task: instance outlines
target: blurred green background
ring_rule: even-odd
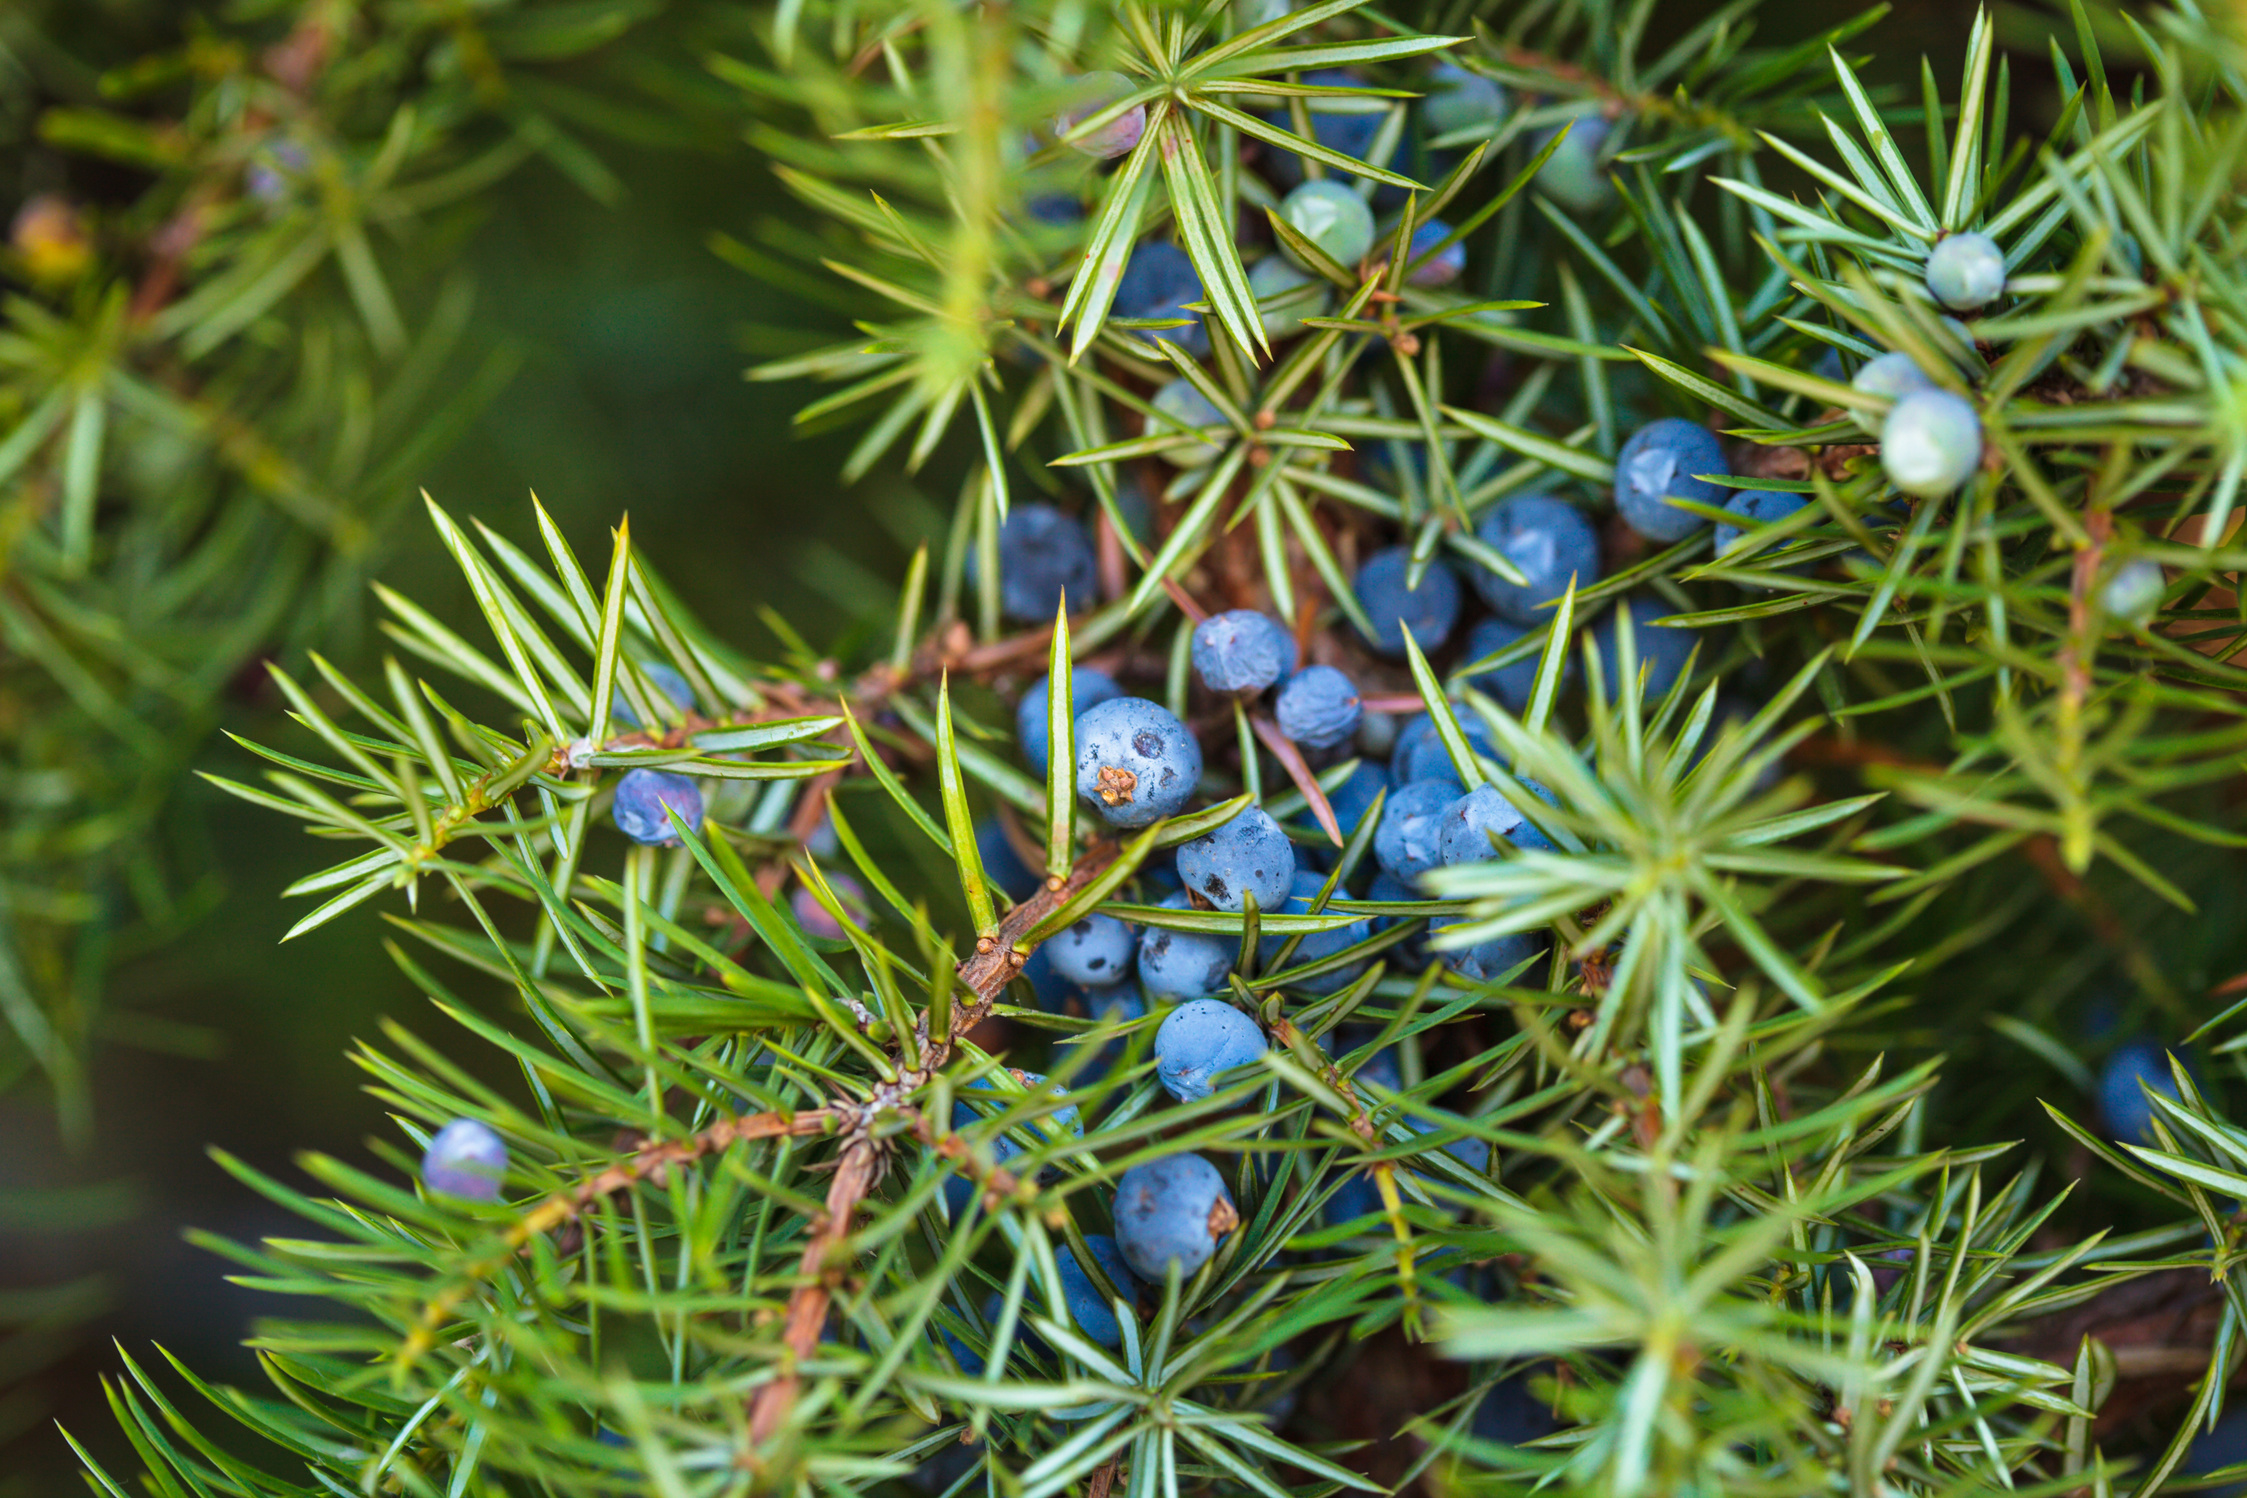
[[[742,369],[773,349],[771,329],[837,332],[842,319],[730,268],[708,246],[713,231],[748,238],[758,217],[791,211],[752,150],[639,152],[604,146],[604,157],[630,187],[620,206],[598,206],[549,168],[534,164],[494,189],[460,255],[480,289],[471,344],[516,348],[522,369],[505,393],[419,482],[458,517],[476,516],[535,549],[528,497],[535,490],[583,553],[605,549],[605,529],[629,511],[636,542],[702,616],[752,652],[776,648],[764,609],[826,646],[853,622],[841,599],[887,601],[911,547],[944,523],[951,495],[934,479],[923,494],[896,477],[871,479],[846,494],[834,479],[850,433],[799,440],[788,420],[804,389],[746,383]],[[291,826],[197,784],[185,792],[203,806],[222,903],[189,936],[114,973],[115,1010],[169,1021],[170,1049],[112,1043],[98,1058],[98,1144],[85,1159],[63,1154],[46,1100],[33,1089],[0,1099],[0,1188],[121,1182],[131,1202],[100,1230],[0,1232],[0,1290],[100,1273],[107,1305],[70,1354],[24,1382],[0,1411],[0,1429],[23,1432],[0,1448],[0,1496],[82,1491],[55,1418],[105,1458],[122,1450],[96,1380],[118,1364],[114,1338],[137,1357],[156,1342],[218,1380],[258,1380],[241,1340],[252,1317],[291,1314],[288,1302],[225,1283],[222,1263],[182,1237],[192,1227],[240,1238],[296,1229],[207,1158],[214,1145],[283,1175],[302,1149],[368,1162],[365,1140],[388,1128],[344,1052],[387,1017],[430,1032],[426,1007],[379,950],[381,900],[284,947],[278,940],[306,907],[277,893],[321,858]],[[1870,34],[1871,77],[1914,92],[1922,52],[1953,77],[1971,10],[1935,0],[1909,0]],[[416,512],[409,511],[380,570],[385,580],[478,635],[463,587]],[[119,24],[112,45],[162,47],[195,25],[225,26],[228,6],[83,3]],[[228,727],[265,743],[293,743],[275,698],[247,671]],[[1763,16],[1764,36],[1784,39],[1837,19],[1829,7],[1775,5]],[[217,739],[200,758],[202,769],[254,782],[258,763]],[[1660,29],[1683,29],[1715,6],[1703,0],[1662,5]],[[2048,80],[2019,74],[2027,117],[2043,116]],[[370,629],[333,651],[347,665],[372,657]],[[22,1374],[0,1349],[0,1389]],[[2049,25],[2016,12],[2015,38]],[[43,183],[6,184],[8,205]]]

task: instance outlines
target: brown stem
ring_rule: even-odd
[[[796,1365],[813,1355],[831,1303],[833,1279],[842,1271],[830,1262],[847,1237],[857,1208],[873,1185],[879,1169],[877,1146],[871,1137],[861,1134],[845,1147],[830,1187],[824,1210],[814,1227],[799,1264],[804,1280],[791,1295],[784,1334],[789,1359],[778,1377],[758,1390],[751,1407],[751,1441],[760,1446],[781,1428],[801,1388]]]
[[[750,1410],[752,1442],[760,1446],[781,1428],[801,1389],[795,1365],[813,1355],[832,1300],[832,1286],[854,1214],[880,1174],[881,1155],[868,1127],[873,1110],[849,1109],[851,1132],[800,1266],[802,1279],[790,1296],[786,1322],[787,1363],[776,1378],[756,1391]],[[954,1011],[950,1033],[941,1041],[930,1041],[925,1013],[920,1023],[920,1065],[883,1090],[893,1108],[950,1057],[953,1036],[967,1033],[986,1016],[1033,947],[1030,930],[1114,862],[1116,845],[1101,843],[1080,857],[1065,878],[1050,878],[1035,896],[1014,907],[958,969],[959,978],[974,998]],[[986,1189],[1012,1191],[1012,1175],[994,1170],[987,1174]],[[918,1119],[917,1130],[925,1139],[933,1135],[926,1119]],[[958,1160],[962,1152],[947,1147],[943,1152]],[[831,1113],[841,1117],[849,1105],[838,1105]]]

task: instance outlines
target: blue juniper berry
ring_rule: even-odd
[[[630,770],[619,780],[612,803],[612,816],[618,829],[636,843],[651,846],[676,846],[678,842],[665,809],[675,809],[687,826],[698,827],[703,818],[704,800],[697,782],[688,776],[649,768]]]
[[[1199,743],[1178,719],[1159,704],[1142,698],[1120,697],[1099,704],[1080,714],[1072,727],[1077,740],[1076,789],[1111,826],[1140,827],[1181,810],[1194,793],[1203,767]]]
[[[1186,304],[1203,300],[1203,286],[1185,250],[1165,241],[1142,243],[1133,252],[1117,284],[1111,315],[1118,318],[1156,320],[1189,319],[1185,326],[1139,331],[1136,336],[1171,342],[1193,358],[1205,357],[1209,351],[1208,334],[1199,313],[1187,309]]]
[[[1238,941],[1209,934],[1148,926],[1141,932],[1137,962],[1139,976],[1148,995],[1159,998],[1194,998],[1221,990],[1238,954]],[[1195,908],[1186,892],[1181,890],[1161,900],[1162,907],[1183,910]]]
[[[1362,700],[1352,680],[1338,669],[1327,665],[1312,665],[1291,675],[1282,687],[1275,704],[1275,716],[1281,732],[1301,746],[1312,749],[1330,749],[1347,742],[1356,731],[1362,716]]]
[[[1216,614],[1198,623],[1192,632],[1190,650],[1193,667],[1205,686],[1216,692],[1259,692],[1296,669],[1298,650],[1293,636],[1273,618],[1256,610],[1238,609]]]
[[[1153,1041],[1153,1052],[1161,1085],[1180,1101],[1191,1102],[1211,1095],[1217,1075],[1253,1062],[1269,1048],[1258,1024],[1223,999],[1201,998],[1179,1005],[1160,1023]]]
[[[1183,1277],[1191,1278],[1214,1254],[1222,1239],[1239,1225],[1239,1217],[1218,1170],[1198,1154],[1180,1153],[1145,1162],[1125,1171],[1118,1183],[1112,1213],[1117,1244],[1130,1267],[1151,1285],[1162,1285],[1174,1263]]]
[[[1305,967],[1334,956],[1372,936],[1371,919],[1361,918],[1339,927],[1304,934],[1287,960],[1288,970]],[[1290,982],[1289,987],[1297,992],[1320,995],[1336,992],[1354,982],[1367,965],[1361,960]],[[1280,911],[1291,916],[1312,914],[1312,903],[1326,883],[1323,876],[1309,870],[1297,873],[1292,892]],[[1272,967],[1291,938],[1275,933],[1262,935],[1259,942],[1259,962],[1267,968]]]
[[[694,710],[696,704],[695,693],[685,676],[667,662],[649,660],[634,662],[640,676],[664,695],[681,714]],[[624,699],[621,689],[612,697],[611,714],[615,720],[626,727],[636,729],[642,726],[640,718]]]
[[[1422,780],[1407,783],[1392,793],[1374,838],[1374,851],[1381,868],[1401,879],[1411,881],[1441,863],[1441,814],[1460,794],[1456,781]]]
[[[1049,951],[1055,972],[1065,981],[1087,987],[1103,987],[1130,976],[1136,957],[1137,940],[1132,926],[1114,917],[1093,911],[1047,940],[1043,946]]]
[[[1625,443],[1616,460],[1615,503],[1625,522],[1647,540],[1665,543],[1682,540],[1707,524],[1702,518],[1671,503],[1674,498],[1712,505],[1722,505],[1727,489],[1700,476],[1727,472],[1727,464],[1719,441],[1708,429],[1679,418],[1663,418],[1639,428]]]
[[[1050,751],[1050,736],[1048,719],[1049,679],[1041,676],[1025,692],[1017,707],[1016,716],[1017,737],[1026,761],[1042,776],[1048,767]],[[1071,673],[1071,706],[1076,717],[1101,703],[1124,696],[1124,689],[1106,673],[1090,667],[1075,667]]]
[[[1296,864],[1293,846],[1277,822],[1260,808],[1251,806],[1205,835],[1182,844],[1177,851],[1177,866],[1186,888],[1222,911],[1241,912],[1251,897],[1262,911],[1278,910],[1291,890]]]
[[[1496,615],[1519,625],[1534,626],[1551,618],[1550,604],[1565,594],[1572,579],[1579,591],[1590,586],[1602,576],[1598,534],[1587,517],[1574,505],[1545,494],[1524,494],[1501,501],[1483,516],[1476,529],[1478,539],[1509,558],[1528,580],[1523,584],[1510,583],[1490,569],[1478,567],[1470,574],[1477,592]]]
[[[1065,595],[1073,612],[1094,604],[1098,596],[1095,552],[1087,532],[1077,520],[1050,505],[1034,502],[1014,504],[1000,528],[998,539],[1001,585],[1001,611],[1007,618],[1024,623],[1049,622]],[[967,572],[970,583],[976,582],[980,570],[974,551],[969,551]]]
[[[1462,600],[1457,576],[1441,558],[1431,559],[1416,588],[1406,586],[1412,556],[1408,547],[1398,545],[1376,552],[1363,563],[1353,585],[1359,602],[1375,631],[1369,642],[1378,653],[1402,658],[1407,628],[1422,652],[1433,652],[1446,641],[1459,616]]]

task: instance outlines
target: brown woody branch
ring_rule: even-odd
[[[802,1279],[790,1296],[785,1325],[785,1363],[778,1377],[758,1389],[750,1404],[752,1442],[760,1446],[782,1427],[801,1389],[796,1366],[813,1355],[827,1316],[845,1242],[856,1210],[879,1177],[882,1154],[867,1128],[875,1107],[857,1113],[822,1212],[800,1264]],[[955,1008],[947,1035],[932,1040],[925,1013],[918,1026],[920,1064],[882,1090],[894,1108],[950,1058],[954,1037],[969,1032],[987,1016],[1035,946],[1029,933],[1112,864],[1119,850],[1113,843],[1102,843],[1078,857],[1066,877],[1050,877],[1037,893],[1013,908],[957,968],[958,979],[973,998]],[[965,1160],[965,1149],[936,1139],[935,1127],[919,1117],[915,1131],[952,1159]],[[1009,1192],[1015,1184],[1011,1174],[995,1169],[984,1173],[986,1190]]]

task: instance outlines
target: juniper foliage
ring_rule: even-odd
[[[1899,101],[1857,81],[1877,12],[1802,44],[1760,49],[1744,2],[1650,44],[1657,7],[1575,0],[1407,17],[1361,4],[976,7],[786,0],[761,19],[762,52],[712,58],[813,219],[723,251],[791,285],[826,270],[864,298],[854,337],[756,374],[838,382],[803,418],[864,424],[846,477],[889,464],[961,476],[952,531],[914,559],[881,642],[756,660],[702,627],[619,523],[604,556],[583,554],[540,512],[535,551],[427,506],[490,634],[472,641],[396,594],[380,671],[279,678],[305,733],[244,796],[343,846],[300,930],[378,903],[392,957],[431,997],[448,1040],[398,1026],[354,1055],[400,1123],[383,1171],[307,1158],[323,1197],[228,1163],[314,1231],[222,1252],[316,1313],[259,1331],[272,1391],[232,1391],[132,1360],[112,1399],[159,1489],[176,1493],[941,1491],[1003,1494],[1237,1492],[1926,1493],[2155,1490],[2222,1413],[2247,1311],[2233,1278],[2247,1151],[2216,1077],[2176,1064],[2141,1139],[2109,1139],[2086,1101],[2095,984],[2126,983],[2119,1021],[2230,1056],[2238,1011],[2202,1001],[2237,942],[2202,913],[2236,910],[2240,481],[2247,472],[2247,292],[2236,279],[2247,77],[2236,37],[2189,2],[2146,17],[2070,13],[2048,49],[2062,108],[2032,132],[1990,19],[1975,17],[1963,76]],[[1717,557],[1708,532],[1634,549],[1495,656],[1365,654],[1352,566],[1383,544],[1510,573],[1473,526],[1503,496],[1548,487],[1605,508],[1622,439],[1659,414],[1716,424],[1737,485],[1811,498]],[[1462,783],[1496,785],[1554,846],[1437,872],[1418,900],[1353,900],[1379,809],[1344,827],[1328,800],[1354,766],[1307,757],[1253,707],[1193,693],[1185,665],[1197,614],[1265,606],[1393,713],[1425,710]],[[1239,943],[1229,993],[1272,1044],[1202,1101],[1169,1103],[1147,1054],[1156,1023],[1042,997],[1025,967],[1041,940],[1089,911]],[[1077,1330],[1059,1257],[1117,1293],[1088,1244],[1131,1165],[1186,1149],[1220,1163],[1239,1217],[1208,1264],[1116,1301],[1118,1347]],[[1200,806],[1115,837],[1074,796],[1070,664],[1093,663],[1193,720],[1208,752]],[[1303,913],[1158,905],[1160,856],[1254,799],[1329,869]],[[1892,401],[1832,373],[1889,351],[1973,406],[1986,445],[1955,495],[1899,503],[1873,442]],[[1097,529],[1102,592],[1025,631],[1002,620],[1000,525],[1034,497],[1082,508]],[[1365,264],[1339,265],[1270,212],[1282,154],[1394,214]],[[1112,301],[1135,243],[1176,241],[1200,275],[1206,361]],[[417,1192],[412,1157],[452,1117],[482,1119],[513,1152],[497,1204]],[[698,778],[706,805],[668,847],[622,847],[602,826],[620,773],[652,767]],[[1936,241],[1972,229],[2004,249],[2006,286],[1956,332],[1920,282]],[[1280,244],[1332,293],[1297,333],[1266,334],[1241,247]],[[1499,119],[1428,142],[1411,127],[1436,57],[1504,86]],[[2116,1346],[2109,1307],[2183,1284],[2205,1287],[2188,1346]],[[1009,704],[1043,675],[1051,750],[1043,781],[1015,767]],[[1469,980],[1444,955],[1516,930],[1550,933],[1545,955]],[[1468,254],[1460,282],[1416,283],[1414,231],[1440,213]],[[1698,641],[1690,669],[1659,693],[1638,666],[1657,621]],[[1315,104],[1381,115],[1362,158],[1315,142]],[[2038,1147],[1981,1131],[2026,1091],[2052,1100]],[[2110,606],[2109,579],[2137,561],[2162,569],[2151,612]],[[1188,379],[1223,425],[1182,428],[1148,395]],[[1145,128],[1109,166],[1074,148],[1138,109]],[[1518,712],[1472,684],[1517,659],[1537,664]],[[498,1052],[521,1084],[493,1089],[455,1062],[464,1046]],[[1381,928],[1345,950],[1306,956],[1303,940],[1376,916]],[[1086,113],[1075,79],[1098,68],[1127,80]],[[1583,626],[1635,598],[1607,656]],[[1966,1087],[1941,1086],[1940,1041],[1975,1068]]]

